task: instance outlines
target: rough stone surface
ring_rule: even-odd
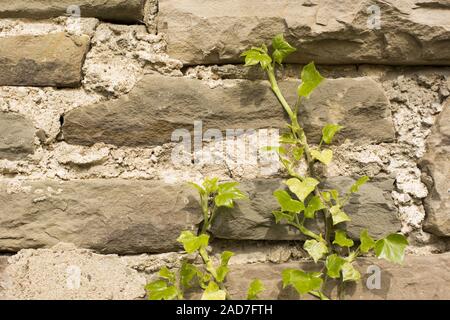
[[[71,0],[36,0],[26,1],[22,0],[12,1],[2,0],[0,3],[0,18],[22,18],[43,19],[69,15],[74,15],[78,14],[82,17],[94,17],[103,20],[108,20],[120,22],[137,22],[143,20],[142,4],[142,0],[83,0],[75,2]],[[79,13],[75,10],[74,5],[79,6]]]
[[[272,211],[279,209],[279,205],[273,195],[273,191],[286,187],[280,179],[258,179],[241,183],[241,188],[249,194],[250,201],[239,201],[233,210],[227,209],[222,210],[216,219],[211,232],[217,237],[226,239],[275,240],[285,240],[302,239],[303,237],[296,229],[282,224],[275,224]],[[348,205],[343,208],[353,220],[347,226],[349,236],[357,240],[362,229],[367,228],[373,237],[377,238],[390,233],[397,232],[400,228],[400,224],[395,214],[395,209],[390,194],[393,188],[393,180],[388,179],[378,182],[370,182],[360,189],[359,193],[352,197]],[[327,186],[336,188],[342,192],[347,190],[355,180],[344,177],[336,177],[327,179]]]
[[[34,138],[35,130],[33,124],[23,116],[15,113],[6,113],[0,111],[0,159],[17,160],[25,157],[34,151]]]
[[[129,267],[124,259],[116,255],[100,255],[85,249],[78,249],[72,244],[61,243],[49,249],[29,250],[22,250],[17,254],[9,258],[9,263],[2,273],[2,283],[4,299],[47,300],[126,300],[139,299],[145,296],[144,287],[146,283],[145,278],[136,271]]]
[[[450,300],[450,293],[448,289],[450,285],[450,255],[445,253],[440,255],[420,256],[406,256],[404,265],[398,265],[371,258],[364,258],[356,265],[362,275],[362,282],[357,285],[348,285],[345,291],[345,299],[364,300],[377,300],[381,299],[394,300],[420,300],[424,299],[435,300]],[[236,299],[245,297],[248,286],[252,279],[257,278],[261,279],[267,289],[260,296],[264,299],[299,299],[298,294],[292,289],[282,289],[281,274],[282,270],[289,268],[301,268],[305,270],[313,270],[312,264],[308,262],[291,262],[283,264],[262,263],[247,265],[234,265],[227,278],[227,282],[230,294]],[[381,268],[381,288],[369,290],[366,285],[368,277],[374,274],[367,269],[371,265],[375,265]],[[336,288],[331,282],[326,291],[331,297],[336,297]],[[308,298],[308,296],[301,297]]]
[[[427,141],[427,145],[428,151],[420,164],[424,173],[424,179],[429,188],[429,194],[424,203],[426,213],[425,230],[440,236],[450,236],[450,100],[448,100],[435,125],[432,133]]]
[[[17,251],[24,248],[48,247],[61,241],[73,243],[78,246],[108,253],[122,253],[161,252],[179,249],[176,239],[182,230],[194,230],[199,222],[199,211],[197,199],[193,196],[190,189],[183,186],[169,185],[160,182],[119,180],[75,180],[64,182],[45,180],[33,182],[10,180],[1,180],[0,193],[0,251]]]
[[[80,85],[82,76],[81,69],[85,56],[89,47],[89,37],[85,35],[83,36],[70,36],[63,33],[56,33],[40,36],[25,35],[0,38],[0,85],[43,86],[73,87]]]
[[[243,62],[239,54],[253,45],[268,44],[274,35],[283,33],[293,46],[300,49],[287,60],[296,63],[305,63],[313,60],[319,64],[343,64],[364,63],[396,65],[450,64],[450,7],[433,1],[429,2],[413,0],[357,0],[334,1],[320,0],[312,1],[308,0],[294,1],[251,0],[243,2],[239,0],[214,0],[210,1],[198,0],[159,0],[159,32],[167,34],[169,54],[187,64],[199,64],[234,63]],[[379,27],[375,24],[377,8],[381,14]]]
[[[210,128],[222,130],[227,129],[235,129],[284,128],[285,122],[282,108],[277,106],[277,101],[266,82],[235,81],[231,80],[222,86],[211,89],[203,82],[195,79],[166,77],[154,75],[148,75],[143,78],[128,95],[116,100],[75,109],[66,115],[63,129],[64,139],[71,144],[91,145],[97,142],[103,142],[111,144],[132,146],[149,145],[170,142],[173,131],[177,129],[185,129],[192,130],[195,120],[203,120],[203,130]],[[341,136],[345,138],[376,142],[389,141],[394,138],[393,124],[390,115],[389,104],[380,86],[372,80],[367,78],[347,79],[327,80],[320,90],[312,95],[310,100],[304,104],[305,114],[304,123],[312,123],[305,128],[317,139],[320,128],[326,123],[337,122],[346,127]],[[297,81],[285,81],[282,85],[288,100],[295,102]],[[365,96],[359,94],[366,91]]]

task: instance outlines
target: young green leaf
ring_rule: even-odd
[[[165,266],[161,268],[159,272],[159,276],[163,278],[168,280],[171,283],[175,283],[176,279],[176,277],[175,273],[172,272]]]
[[[323,151],[315,150],[314,149],[310,151],[312,157],[317,160],[321,162],[326,165],[327,165],[331,162],[333,157],[333,153],[332,150],[328,149],[322,150]]]
[[[247,300],[257,300],[260,293],[264,291],[266,289],[265,288],[261,280],[257,279],[254,279],[250,284],[250,285],[247,292]]]
[[[310,64],[306,65],[303,69],[301,73],[301,76],[302,82],[298,89],[298,95],[301,97],[305,97],[309,98],[310,95],[314,90],[324,79],[316,69],[313,61]]]
[[[369,181],[369,177],[365,176],[363,176],[360,178],[351,186],[350,191],[351,193],[355,193],[359,191],[359,188],[363,185],[368,181]]]
[[[314,219],[315,217],[315,212],[316,212],[325,208],[324,204],[322,202],[320,197],[318,196],[313,196],[309,201],[304,213],[306,219],[307,218]]]
[[[273,194],[277,199],[281,207],[282,211],[292,212],[297,213],[299,213],[305,209],[304,205],[302,202],[292,199],[290,195],[284,190],[275,190]]]
[[[352,247],[354,244],[353,240],[347,238],[346,232],[342,230],[338,230],[336,231],[335,232],[335,238],[333,242],[333,244],[336,244],[342,247]]]
[[[296,146],[292,149],[292,153],[294,157],[295,160],[298,161],[301,159],[302,159],[304,152],[304,148]]]
[[[215,198],[215,203],[217,207],[225,206],[226,207],[233,208],[234,206],[234,200],[245,199],[247,199],[247,196],[235,186],[239,185],[238,184],[237,182],[229,182],[221,184],[218,187],[218,192],[216,197]]]
[[[330,212],[332,216],[333,224],[334,225],[336,225],[343,222],[350,221],[351,221],[350,217],[343,211],[341,209],[339,205],[335,205],[330,208]]]
[[[375,248],[375,253],[378,258],[382,258],[391,262],[400,264],[403,262],[405,249],[408,244],[407,240],[404,235],[398,234],[392,234],[384,238],[376,241]]]
[[[218,189],[218,178],[215,178],[209,179],[208,178],[204,180],[203,185],[204,188],[208,194],[210,194],[216,192]]]
[[[322,140],[327,144],[331,144],[332,140],[337,132],[338,132],[343,129],[343,127],[339,125],[335,124],[327,124],[322,130]]]
[[[283,288],[284,288],[290,285],[294,287],[299,294],[304,294],[308,293],[312,291],[316,291],[320,290],[323,280],[320,273],[314,272],[305,272],[301,270],[290,269],[286,269],[282,271]]]
[[[217,281],[221,283],[222,282],[224,281],[229,271],[228,264],[230,259],[234,254],[233,252],[229,251],[224,251],[221,256],[221,261],[220,265],[217,269],[217,278],[216,276]]]
[[[286,213],[279,211],[273,211],[272,214],[274,215],[275,219],[275,221],[277,224],[283,221],[293,222],[295,218],[295,213]]]
[[[187,253],[193,253],[198,250],[202,248],[204,248],[208,246],[209,238],[209,236],[205,234],[201,234],[200,236],[196,236],[189,231],[183,231],[179,237],[178,237],[177,241],[183,244],[184,248]]]
[[[349,262],[345,262],[342,267],[343,282],[344,281],[357,281],[361,279],[361,274],[354,268],[353,264]]]
[[[293,47],[284,39],[283,34],[279,34],[273,38],[272,44],[273,50],[274,48],[273,55],[273,60],[279,64],[281,65],[285,58],[289,55],[296,51],[297,50]]]
[[[268,55],[265,47],[260,47],[262,48],[253,48],[242,53],[241,56],[245,57],[245,66],[251,66],[255,65],[259,63],[264,70],[266,70],[270,67],[272,62],[272,58]]]
[[[261,148],[262,151],[275,152],[280,155],[286,155],[287,153],[287,152],[285,148],[281,146],[266,146]]]
[[[199,185],[193,182],[188,182],[188,186],[189,185],[193,187],[198,191],[200,195],[205,195],[206,193],[205,189]]]
[[[191,264],[184,261],[183,261],[182,265],[180,269],[180,279],[181,285],[185,288],[191,288],[193,279],[197,276],[198,280],[202,278],[202,274],[200,270],[195,266]]]
[[[211,281],[206,288],[202,295],[201,300],[225,300],[226,298],[226,293],[223,289],[222,291],[216,282]]]
[[[342,268],[342,267],[346,262],[346,260],[336,254],[332,254],[327,257],[326,261],[327,275],[330,277],[335,279],[340,277],[340,272]]]
[[[368,252],[375,247],[375,242],[371,236],[369,234],[367,229],[365,229],[361,231],[360,237],[360,241],[361,243],[360,248],[361,252],[366,253]]]
[[[147,292],[149,301],[150,300],[173,300],[177,298],[179,293],[177,288],[175,286],[169,285],[166,281],[162,280],[158,280],[151,283],[147,284],[145,288]]]
[[[293,133],[283,133],[280,137],[279,139],[279,143],[282,144],[297,144],[297,139],[295,139],[292,134]]]
[[[292,178],[288,180],[284,183],[289,187],[290,191],[294,193],[299,199],[300,201],[304,202],[304,201],[308,195],[312,192],[319,183],[320,182],[315,179],[310,177],[304,179],[304,181],[300,181],[300,180],[296,178]]]
[[[310,240],[306,240],[303,247],[309,254],[313,259],[316,264],[319,259],[321,259],[327,252],[328,254],[328,249],[327,244],[323,241],[319,241],[312,239]]]

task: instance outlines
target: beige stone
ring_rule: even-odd
[[[25,35],[5,37],[0,38],[0,85],[7,86],[44,86],[75,87],[80,85],[82,77],[81,70],[84,59],[89,47],[90,38],[86,35],[78,36],[70,36],[63,33],[53,33],[53,34],[33,36],[34,35]]]
[[[34,151],[34,137],[35,131],[33,123],[22,115],[14,113],[0,112],[0,159],[17,160],[25,157]]]

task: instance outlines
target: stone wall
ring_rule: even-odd
[[[269,164],[238,162],[235,156],[221,153],[224,144],[214,141],[202,143],[206,154],[220,154],[219,162],[198,161],[197,155],[187,155],[187,161],[174,162],[172,155],[180,144],[172,138],[175,130],[195,131],[195,121],[202,121],[202,130],[249,129],[235,141],[251,145],[258,129],[282,129],[286,119],[261,71],[244,67],[239,54],[250,46],[268,42],[275,34],[282,33],[298,50],[279,73],[281,86],[289,101],[294,101],[301,66],[313,60],[327,80],[302,106],[301,121],[313,142],[317,143],[323,123],[335,122],[345,126],[333,149],[336,160],[322,172],[327,184],[343,189],[363,174],[372,179],[345,208],[352,218],[348,233],[354,238],[367,226],[375,237],[399,231],[409,236],[408,261],[403,267],[381,265],[392,277],[377,294],[358,287],[349,293],[350,298],[448,298],[450,238],[450,3],[439,0],[277,0],[174,0],[54,1],[50,0],[0,1],[0,252],[11,257],[0,257],[0,298],[143,298],[143,285],[162,264],[176,267],[181,255],[176,239],[181,230],[196,230],[201,222],[196,195],[184,183],[213,176],[240,181],[251,199],[222,214],[213,227],[213,251],[225,247],[238,253],[231,261],[237,268],[229,280],[238,297],[242,292],[241,278],[250,273],[260,274],[271,286],[265,298],[292,297],[279,292],[276,271],[304,260],[300,235],[285,226],[275,224],[270,213],[276,206],[271,193],[282,184],[283,173]],[[65,289],[65,267],[74,264],[82,265],[82,271],[95,279],[76,293]],[[102,268],[118,276],[103,278]],[[428,261],[437,261],[429,271],[425,268]],[[423,281],[431,271],[437,277]]]

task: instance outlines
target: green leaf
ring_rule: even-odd
[[[400,264],[403,263],[405,250],[408,244],[407,239],[403,235],[399,234],[391,234],[385,238],[378,240],[375,245],[375,253],[378,258],[382,258],[391,262]]]
[[[185,262],[184,261],[180,269],[180,279],[182,286],[186,288],[190,288],[192,283],[192,281],[196,275],[199,279],[203,276],[202,275],[201,271],[195,266],[189,263]]]
[[[234,200],[245,199],[247,199],[247,196],[235,186],[239,185],[238,184],[237,182],[227,182],[229,183],[224,183],[219,185],[218,188],[218,192],[216,197],[215,198],[215,203],[217,207],[225,206],[226,207],[233,208],[234,206]]]
[[[342,267],[346,262],[346,260],[336,254],[331,254],[333,255],[328,256],[326,261],[327,275],[332,278],[339,278]]]
[[[323,281],[320,273],[314,272],[308,273],[301,270],[290,269],[286,269],[282,271],[283,287],[284,288],[289,285],[293,286],[299,294],[304,294],[308,293],[312,291],[319,291]]]
[[[310,291],[312,292],[308,292],[312,295],[317,297],[321,300],[330,300],[326,295],[319,291]]]
[[[242,53],[241,56],[245,57],[245,66],[251,66],[255,65],[259,63],[263,69],[267,70],[270,66],[272,62],[272,58],[267,54],[266,49],[267,48],[262,47],[260,48],[253,48]]]
[[[218,285],[215,282],[211,281],[206,288],[202,295],[201,300],[225,300],[226,298],[226,293],[225,291],[220,289]]]
[[[306,241],[305,242],[303,247],[309,254],[313,259],[316,264],[319,259],[321,259],[327,252],[328,254],[328,248],[325,242],[323,241],[319,241],[311,239]]]
[[[325,208],[325,207],[321,200],[319,196],[313,196],[309,201],[304,214],[306,219],[307,218],[314,219],[315,217],[315,212],[321,210]]]
[[[281,65],[285,58],[292,53],[296,51],[296,49],[289,44],[284,38],[282,34],[278,34],[280,35],[275,36],[272,42],[272,46],[274,50],[273,55],[273,57],[274,61]]]
[[[333,189],[328,191],[330,192],[332,198],[337,202],[339,202],[339,192],[337,190]]]
[[[203,186],[207,193],[209,193],[209,194],[217,192],[218,188],[218,178],[215,178],[209,179],[208,178],[204,180],[203,185]]]
[[[302,84],[299,86],[298,91],[298,95],[301,97],[305,97],[309,98],[310,95],[314,90],[324,79],[316,69],[313,61],[310,64],[306,65],[303,69],[301,73]]]
[[[350,217],[343,211],[341,209],[339,205],[335,205],[330,208],[330,212],[332,216],[333,224],[334,225],[336,225],[343,222],[350,221],[351,221]]]
[[[147,284],[145,288],[147,292],[149,301],[150,300],[172,300],[176,299],[178,295],[178,291],[176,287],[174,286],[168,285],[166,281],[162,280],[159,280],[154,282]]]
[[[178,237],[177,241],[183,244],[184,248],[187,253],[191,253],[195,252],[200,249],[208,246],[209,238],[209,236],[205,234],[199,235],[201,236],[196,236],[189,231],[183,231],[179,237]]]
[[[277,199],[281,207],[282,211],[285,211],[290,212],[299,213],[305,209],[304,205],[302,202],[292,199],[288,192],[284,190],[275,190],[273,194]]]
[[[217,269],[217,276],[216,278],[220,283],[224,281],[229,271],[228,264],[230,259],[234,254],[233,252],[229,251],[224,251],[221,256],[221,263],[219,267]]]
[[[280,146],[264,146],[266,147],[262,147],[261,150],[264,151],[272,152],[273,151],[280,155],[286,155],[287,153],[286,149],[284,147]]]
[[[292,213],[286,213],[279,211],[273,211],[272,214],[274,215],[275,219],[275,221],[277,224],[285,220],[285,221],[292,222],[294,221],[295,215]]]
[[[357,281],[361,279],[361,274],[354,268],[353,264],[349,262],[345,262],[342,267],[343,282],[344,281]]]
[[[360,178],[351,186],[350,191],[351,193],[355,193],[359,191],[359,188],[363,185],[368,181],[369,181],[369,177],[367,176],[363,176]]]
[[[304,179],[304,181],[300,181],[300,180],[296,178],[292,178],[288,180],[284,183],[289,187],[290,191],[294,193],[299,199],[300,201],[304,202],[304,201],[308,195],[312,192],[319,183],[320,182],[315,179],[310,177]]]
[[[341,126],[336,124],[327,124],[322,130],[322,139],[326,144],[330,144],[336,133],[343,129],[344,127]]]
[[[175,283],[176,279],[176,277],[175,273],[171,272],[168,268],[164,266],[164,267],[161,268],[159,272],[159,276],[166,279],[171,283]]]
[[[312,150],[310,151],[311,155],[314,159],[316,159],[326,165],[327,165],[331,162],[333,157],[333,153],[332,150],[328,149],[326,149],[321,151],[317,150]]]
[[[333,242],[333,244],[336,244],[342,247],[352,247],[354,244],[353,240],[349,239],[346,234],[345,231],[341,230],[337,230],[336,232],[335,230],[335,238]]]
[[[368,234],[368,231],[369,230],[365,229],[361,231],[360,237],[360,241],[361,243],[360,248],[361,252],[366,253],[368,252],[375,247],[375,242],[373,238]]]
[[[199,185],[193,182],[188,182],[188,186],[189,185],[193,187],[198,191],[200,195],[205,195],[206,193],[206,191]]]
[[[247,292],[247,300],[256,300],[258,299],[258,295],[265,290],[265,288],[261,280],[257,279],[254,279],[250,284],[250,285]]]
[[[298,161],[303,157],[304,152],[304,148],[296,146],[296,147],[293,148],[292,152],[295,160]]]
[[[288,132],[290,133],[284,133],[280,136],[279,141],[280,144],[297,144],[297,139],[295,139],[292,134],[293,133]]]

